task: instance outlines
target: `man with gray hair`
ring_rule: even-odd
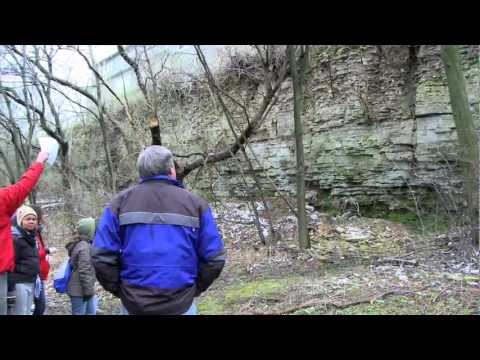
[[[140,177],[140,183],[116,195],[105,209],[97,229],[92,253],[92,257],[98,281],[105,289],[121,299],[123,307],[129,314],[175,315],[196,313],[194,298],[206,290],[220,274],[225,264],[225,256],[224,245],[208,203],[201,198],[185,190],[176,179],[176,173],[172,154],[166,147],[155,145],[146,148],[138,157],[137,166]]]

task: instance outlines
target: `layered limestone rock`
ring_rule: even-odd
[[[461,179],[457,163],[458,146],[439,46],[316,46],[313,50],[305,88],[304,137],[307,188],[310,202],[318,205],[333,199],[348,200],[363,205],[382,203],[393,209],[412,206],[415,201],[426,201],[441,193],[456,196],[461,190]],[[263,188],[271,194],[276,193],[272,181],[280,191],[293,195],[295,191],[295,159],[293,129],[293,96],[291,82],[287,80],[280,91],[278,100],[262,127],[250,141],[248,151]],[[220,149],[233,140],[225,120],[218,116],[220,112],[213,107],[202,109],[197,101],[182,107],[182,120],[176,123],[185,131],[167,134],[165,138],[179,152],[187,152]],[[247,190],[240,175],[239,164],[246,173],[247,168],[239,155],[238,160],[232,159],[204,170],[198,176],[190,175],[186,183],[206,191],[213,191],[216,196],[244,196],[257,191],[247,175]],[[479,100],[480,96],[479,46],[463,46],[460,51],[468,85],[468,93],[475,119],[480,124]],[[242,96],[252,90],[247,87],[238,89]],[[260,102],[258,95],[251,103]],[[195,139],[184,134],[197,134]],[[201,139],[208,139],[208,147]]]

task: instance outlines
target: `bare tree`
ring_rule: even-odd
[[[148,114],[146,119],[148,128],[150,129],[152,145],[162,145],[161,130],[158,112],[158,96],[156,90],[156,82],[157,76],[153,72],[149,58],[145,47],[143,48],[145,57],[146,57],[147,66],[150,77],[144,78],[141,71],[138,58],[134,59],[130,57],[125,49],[122,45],[118,45],[117,48],[120,55],[134,71],[137,81],[137,83],[145,99],[148,110]],[[148,88],[148,80],[151,80],[151,86]]]
[[[448,46],[442,46],[441,52],[441,56],[446,72],[451,103],[460,149],[459,158],[463,169],[466,193],[469,221],[471,225],[472,237],[474,243],[478,248],[479,244],[479,146],[477,133],[470,108],[466,88],[466,82],[458,55],[455,46]]]
[[[61,125],[59,113],[57,111],[51,97],[50,88],[44,84],[37,84],[38,95],[42,101],[42,109],[31,103],[24,100],[13,90],[5,91],[5,88],[1,89],[6,97],[24,107],[26,113],[27,109],[38,116],[41,128],[50,136],[58,142],[60,146],[60,156],[62,167],[62,176],[64,188],[66,190],[70,189],[70,174],[71,170],[69,164],[69,143],[65,136],[63,129]],[[52,128],[46,114],[45,101],[47,102],[50,112],[54,118],[55,126]]]
[[[37,72],[38,68],[32,61],[25,51],[20,52],[17,48],[9,47],[10,53],[13,57],[20,55],[23,61],[16,64],[16,70],[23,80],[22,87],[23,98],[19,95],[15,89],[2,86],[0,89],[4,97],[8,108],[10,108],[9,103],[13,102],[22,107],[28,119],[32,119],[32,123],[38,122],[43,131],[58,142],[60,149],[60,170],[62,177],[62,183],[64,196],[65,212],[69,224],[73,225],[73,219],[74,209],[71,201],[73,188],[72,183],[73,179],[77,179],[85,185],[85,181],[74,172],[70,163],[70,144],[64,129],[62,117],[62,112],[56,103],[52,93],[53,87],[53,64],[52,59],[53,55],[52,50],[45,47],[41,49],[46,63],[44,71],[51,76],[42,76]],[[40,49],[35,48],[35,61],[39,61],[40,57]],[[28,133],[30,140],[27,145],[31,148],[31,138],[33,134],[33,128]]]
[[[177,175],[181,180],[189,174],[200,167],[229,159],[233,156],[247,143],[249,138],[260,128],[275,103],[277,93],[280,87],[285,80],[288,72],[288,63],[285,58],[276,59],[273,55],[275,48],[274,46],[266,46],[264,51],[259,53],[262,69],[261,78],[263,90],[262,97],[262,101],[250,111],[254,112],[253,116],[248,115],[248,112],[244,112],[247,125],[238,135],[238,139],[236,139],[223,150],[215,153],[205,153],[201,158],[188,163],[180,167]]]
[[[101,110],[93,116],[102,124],[105,125],[104,118],[107,118],[115,127],[119,132],[124,142],[128,154],[134,153],[134,145],[139,146],[138,142],[131,140],[136,139],[134,122],[132,113],[128,105],[127,98],[123,102],[120,98],[104,79],[98,70],[93,57],[91,46],[89,46],[89,58],[85,55],[79,46],[71,46],[67,48],[73,49],[77,54],[81,56],[93,74],[95,79],[97,91],[96,93],[97,97],[97,101],[93,103]],[[115,120],[115,117],[111,115],[111,113],[107,111],[101,92],[103,86],[119,103],[133,130],[133,136],[129,135],[124,129],[124,126]]]
[[[285,79],[288,71],[286,62],[281,60],[279,64],[274,64],[273,46],[266,46],[261,58],[263,69],[264,94],[263,99],[254,116],[248,118],[249,122],[247,127],[238,135],[238,141],[235,141],[224,150],[216,153],[207,153],[201,154],[201,158],[182,165],[176,163],[177,169],[177,177],[182,180],[193,171],[204,166],[204,165],[226,160],[230,158],[238,152],[243,145],[247,143],[247,139],[260,127],[263,121],[273,105],[276,94],[280,86]],[[152,144],[162,144],[161,128],[159,112],[160,108],[159,95],[157,90],[158,82],[158,75],[164,70],[165,60],[159,72],[154,73],[150,60],[145,47],[143,47],[143,56],[146,63],[146,74],[143,74],[140,64],[140,55],[133,57],[128,54],[128,50],[119,44],[117,47],[120,55],[134,71],[138,85],[147,105],[148,114],[146,119],[148,128],[150,129]]]
[[[292,79],[294,96],[294,119],[295,127],[296,157],[297,163],[296,167],[297,181],[297,208],[298,230],[298,237],[300,248],[309,248],[310,244],[308,230],[308,224],[305,207],[306,206],[305,195],[305,172],[304,159],[303,136],[303,125],[301,115],[303,111],[304,97],[303,89],[306,69],[308,64],[308,60],[309,46],[299,46],[299,59],[296,54],[297,46],[287,45],[287,54],[290,65]]]
[[[29,163],[29,159],[27,155],[26,143],[31,142],[31,140],[26,140],[25,136],[22,132],[18,124],[17,119],[14,115],[11,102],[8,96],[2,93],[3,103],[5,106],[5,110],[0,110],[0,125],[6,132],[9,136],[9,143],[13,146],[15,157],[15,163],[11,165],[4,152],[2,157],[11,179],[17,179],[23,172],[27,168]]]
[[[27,107],[25,110],[23,119],[21,119],[22,125],[19,125],[20,121],[19,115],[7,95],[3,92],[3,98],[5,107],[5,111],[0,110],[1,126],[9,133],[15,154],[16,172],[13,172],[13,166],[9,164],[9,160],[3,151],[1,155],[11,179],[18,179],[23,172],[27,169],[30,163],[32,148],[32,140],[37,121],[35,114]],[[10,74],[20,78],[21,95],[17,95],[27,104],[33,103],[33,98],[27,83],[27,75],[25,61],[23,58],[15,54],[11,54],[10,58],[12,63],[8,70]],[[34,190],[29,194],[29,198],[32,203],[36,203],[36,191]],[[5,88],[0,80],[0,91]],[[22,46],[22,53],[25,55],[26,47]]]
[[[200,46],[194,45],[198,57],[204,69],[210,88],[215,94],[226,118],[230,129],[241,152],[247,164],[263,205],[266,212],[270,214],[269,208],[265,198],[264,192],[254,170],[252,163],[247,154],[245,149],[246,141],[243,145],[239,143],[239,138],[235,128],[236,124],[237,129],[241,131],[240,126],[235,121],[230,110],[226,105],[210,70]],[[256,223],[260,239],[265,245],[266,241],[260,223],[258,213],[255,204],[251,202],[252,207],[255,215]],[[270,232],[273,239],[275,235],[275,232],[272,221],[271,216],[267,217],[269,224]],[[246,187],[246,182],[244,178],[244,174],[242,172],[242,178]],[[248,122],[248,113],[245,113],[247,118],[247,124]]]
[[[33,46],[34,54],[26,56],[28,63],[34,66],[50,83],[50,88],[65,96],[69,101],[74,102],[65,92],[57,87],[53,87],[52,83],[73,91],[87,99],[98,109],[95,111],[89,108],[85,109],[98,121],[101,130],[103,141],[103,145],[106,159],[107,169],[109,173],[109,182],[111,190],[115,192],[116,186],[116,177],[109,147],[109,143],[106,120],[109,120],[120,134],[123,140],[128,153],[134,153],[131,138],[124,129],[124,125],[118,122],[107,109],[104,103],[100,87],[105,87],[121,105],[126,114],[127,118],[131,118],[131,114],[127,106],[111,88],[96,69],[92,60],[82,52],[78,46],[58,47],[57,49],[68,49],[76,51],[85,61],[94,76],[97,91],[93,94],[85,89],[66,79],[60,78],[54,74],[51,67],[46,65],[52,63],[52,54],[46,51],[45,46],[41,49],[37,46]],[[20,51],[14,46],[9,46],[10,50],[17,54],[22,55]],[[85,108],[82,104],[76,103],[79,106]]]
[[[5,166],[6,170],[6,172],[2,170],[3,174],[7,176],[10,183],[10,184],[14,184],[17,178],[15,173],[10,162],[10,161],[1,146],[0,147],[0,157],[2,160]],[[6,142],[5,139],[1,139],[5,142]]]

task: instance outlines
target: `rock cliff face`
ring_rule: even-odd
[[[317,204],[333,201],[349,201],[364,205],[382,203],[391,209],[413,206],[415,200],[427,204],[438,195],[453,198],[461,191],[461,181],[456,160],[458,151],[455,127],[450,106],[446,78],[440,56],[440,46],[317,46],[312,50],[311,63],[305,88],[304,138],[307,187],[310,203]],[[278,100],[262,127],[252,139],[248,152],[259,160],[254,164],[262,184],[268,190],[274,193],[273,181],[279,190],[293,195],[295,191],[295,162],[293,128],[293,94],[289,79],[282,87]],[[226,143],[229,138],[226,123],[218,118],[213,108],[206,109],[192,103],[182,106],[183,120],[176,121],[177,132],[166,135],[167,142],[179,152],[203,149],[198,138],[188,137],[189,133],[197,133],[209,140],[209,145]],[[250,191],[255,192],[253,185],[247,192],[239,173],[238,160],[231,160],[204,171],[197,178],[192,174],[186,181],[199,189],[212,190],[218,196],[243,196]],[[480,97],[479,46],[461,46],[461,55],[468,86],[468,92],[475,121],[480,124],[479,101]],[[241,91],[244,95],[249,91],[246,85]]]

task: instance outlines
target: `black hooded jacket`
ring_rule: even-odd
[[[10,287],[18,283],[35,283],[36,278],[40,271],[40,266],[38,250],[35,237],[35,232],[28,231],[18,226],[14,226],[12,229],[12,233],[14,241],[15,257],[15,268],[13,272],[8,275],[8,282]]]

